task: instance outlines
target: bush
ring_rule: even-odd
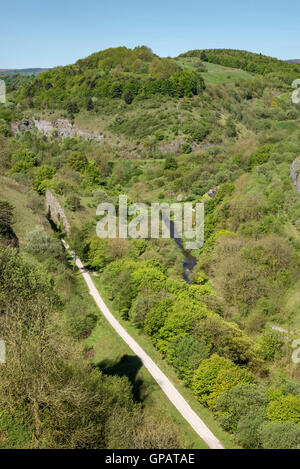
[[[263,449],[300,449],[300,425],[295,424],[290,422],[281,423],[275,422],[270,423],[265,422],[260,428],[260,435],[262,443]]]
[[[65,206],[71,210],[72,211],[76,211],[81,207],[80,203],[80,199],[76,194],[72,194],[72,195],[67,196],[65,202]]]
[[[145,320],[147,315],[154,306],[159,300],[159,298],[156,293],[149,291],[145,290],[140,292],[137,297],[132,306],[130,312],[130,318],[133,324],[138,328],[143,329]]]
[[[38,228],[28,233],[25,239],[26,245],[26,251],[27,251],[33,254],[40,255],[46,253],[50,245],[50,239],[48,235],[42,230]]]
[[[255,152],[251,155],[248,161],[248,169],[249,171],[256,167],[265,163],[269,160],[271,155],[272,147],[271,145],[264,145],[264,146],[260,148]]]
[[[264,356],[264,358],[268,360],[272,360],[277,357],[277,358],[280,357],[282,346],[283,348],[284,342],[284,341],[282,337],[282,334],[276,331],[266,331],[260,336],[259,341],[260,345],[261,345]]]
[[[187,142],[183,142],[181,147],[182,151],[184,154],[188,154],[192,152],[192,148]]]
[[[171,156],[169,156],[165,159],[165,163],[164,168],[166,170],[170,169],[171,170],[176,169],[178,168],[178,164],[175,158]]]
[[[192,382],[192,388],[194,393],[197,397],[200,402],[207,405],[210,395],[210,394],[214,392],[218,375],[221,370],[232,368],[235,366],[231,361],[227,359],[214,354],[210,358],[203,360],[203,361],[195,372]]]
[[[81,339],[86,338],[89,334],[94,328],[97,322],[98,318],[95,308],[87,307],[86,301],[82,298],[76,296],[69,300],[65,308],[65,315],[66,313],[65,321],[69,334],[73,337],[77,339]]]
[[[129,105],[130,104],[133,102],[134,97],[131,91],[130,90],[124,93],[124,99],[125,103]]]
[[[67,164],[73,169],[80,172],[84,170],[87,166],[88,165],[88,161],[86,156],[84,153],[77,151],[73,151],[69,156],[67,160]]]
[[[180,377],[186,385],[190,385],[195,371],[199,366],[201,362],[209,356],[210,348],[208,345],[203,342],[199,342],[190,336],[183,336],[176,339],[171,343],[168,349],[167,358],[168,362],[174,366]]]
[[[251,416],[251,418],[261,416],[266,420],[266,410],[269,402],[269,398],[267,390],[264,386],[255,384],[240,384],[224,392],[216,401],[216,408],[219,419],[224,429],[233,432],[237,432],[238,425],[240,420],[245,417],[246,418]]]
[[[32,182],[32,186],[34,190],[41,194],[45,194],[47,187],[51,186],[51,181],[53,178],[55,174],[55,168],[52,167],[47,165],[43,165],[39,167],[37,167],[34,171],[34,177]]]
[[[286,395],[287,396],[282,396],[275,400],[270,403],[267,410],[267,416],[269,420],[277,422],[282,422],[287,421],[295,423],[300,423],[300,396]]]

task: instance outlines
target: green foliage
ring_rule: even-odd
[[[272,401],[269,405],[267,411],[267,416],[269,420],[276,422],[283,422],[287,421],[295,423],[300,423],[300,396],[286,395],[287,396],[282,396],[277,399]]]
[[[224,392],[240,384],[253,383],[254,381],[254,376],[245,369],[237,367],[226,369],[222,368],[217,375],[213,392],[209,396],[207,400],[209,407],[215,408],[218,397]]]
[[[130,104],[133,102],[134,97],[131,91],[130,90],[124,93],[124,99],[125,103],[129,105]]]
[[[164,169],[169,169],[173,170],[178,168],[178,164],[175,158],[171,156],[168,156],[165,161]]]
[[[233,68],[237,68],[269,77],[277,77],[281,80],[289,85],[293,80],[299,76],[300,66],[299,64],[294,64],[274,58],[241,50],[227,49],[207,49],[203,50],[193,50],[181,55],[183,57],[199,57],[205,61]]]
[[[66,304],[65,310],[66,315],[65,320],[67,329],[71,336],[77,339],[82,339],[87,337],[91,332],[94,328],[98,320],[96,308],[92,308],[87,306],[86,301],[82,298],[75,296]]]
[[[203,342],[199,342],[192,337],[188,336],[182,336],[175,339],[170,345],[168,349],[167,358],[168,362],[173,365],[179,376],[186,385],[190,385],[195,371],[204,359],[208,358],[210,350],[209,346]]]
[[[260,148],[255,152],[251,155],[248,161],[248,170],[251,170],[257,166],[261,165],[269,161],[271,155],[272,147],[271,145],[264,145],[264,146]]]
[[[0,200],[0,234],[3,235],[7,233],[11,228],[11,227],[14,223],[14,208],[12,204],[7,201]]]
[[[135,96],[151,96],[156,94],[177,97],[191,96],[199,94],[205,87],[203,79],[198,72],[187,69],[181,69],[172,59],[163,59],[158,57],[150,51],[145,55],[140,55],[140,49],[131,50],[124,47],[109,49],[93,54],[85,59],[79,60],[76,64],[64,67],[57,67],[41,74],[26,86],[21,94],[23,98],[33,98],[36,106],[41,107],[45,101],[48,106],[55,108],[63,106],[72,119],[82,106],[86,107],[86,100],[92,98],[103,98],[107,97],[118,99],[124,96],[125,102],[129,105]],[[76,100],[72,97],[76,95]]]
[[[234,364],[229,360],[223,357],[219,357],[218,355],[214,354],[209,358],[202,361],[202,362],[195,372],[193,379],[192,385],[193,391],[201,403],[206,404],[208,403],[210,395],[214,392],[217,378],[221,370],[229,369],[234,367]]]
[[[10,171],[12,173],[10,174],[19,173],[27,173],[29,169],[33,168],[37,163],[37,159],[35,155],[32,151],[26,149],[22,149],[12,154],[11,159],[13,165]]]
[[[84,170],[87,166],[88,165],[88,161],[86,156],[84,153],[77,151],[70,153],[69,158],[68,156],[67,164],[73,169],[80,172]]]
[[[191,147],[187,142],[183,142],[182,145],[182,151],[184,154],[188,154],[192,152],[192,148]]]
[[[249,419],[258,418],[262,421],[266,419],[266,411],[269,400],[267,390],[264,386],[256,384],[238,384],[238,385],[228,390],[221,394],[216,403],[216,409],[221,423],[224,428],[232,432],[237,432],[240,421],[245,418],[249,417]]]
[[[153,290],[158,290],[162,289],[164,283],[166,278],[165,274],[163,273],[161,269],[151,265],[149,266],[142,266],[133,272],[131,278],[131,282],[133,290],[136,294],[140,291],[146,289],[150,285]]]
[[[274,358],[279,356],[280,358],[281,353],[280,353],[282,348],[284,344],[284,342],[281,334],[276,331],[265,331],[260,337],[259,342],[262,348],[265,359],[269,360],[273,360]]]
[[[300,428],[299,424],[294,424],[290,422],[281,423],[273,422],[265,422],[260,429],[260,434],[262,442],[263,449],[272,449],[276,450],[283,449],[300,449]]]
[[[145,319],[144,324],[144,330],[151,338],[155,345],[156,344],[160,336],[159,334],[160,330],[164,325],[166,317],[172,308],[172,301],[169,299],[162,299],[156,303],[154,307],[149,311]]]
[[[103,271],[104,267],[113,259],[109,251],[108,240],[104,239],[100,239],[99,237],[93,237],[88,244],[88,261],[90,266],[98,271]]]
[[[80,203],[80,199],[76,194],[72,194],[72,195],[67,196],[65,202],[65,206],[71,210],[72,211],[76,211],[80,208],[81,204]]]
[[[144,329],[145,321],[148,314],[159,300],[157,293],[145,290],[140,292],[132,305],[130,312],[130,318],[133,324],[140,329]]]

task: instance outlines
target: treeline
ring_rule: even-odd
[[[228,67],[242,69],[246,71],[276,78],[277,76],[279,78],[287,84],[291,85],[293,80],[299,78],[300,70],[300,65],[295,63],[289,63],[285,61],[263,55],[240,50],[222,49],[205,49],[201,50],[192,50],[180,55],[184,57],[198,57],[203,61],[209,62],[222,65]]]

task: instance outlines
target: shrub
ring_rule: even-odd
[[[260,416],[264,419],[266,418],[266,414],[267,406],[269,402],[269,398],[267,390],[264,386],[255,384],[239,384],[220,395],[216,402],[216,409],[218,417],[226,431],[236,432],[241,419],[249,417]]]
[[[55,168],[52,167],[47,165],[43,165],[39,167],[37,167],[34,171],[34,177],[32,183],[32,185],[33,189],[41,194],[43,194],[46,192],[46,188],[50,186],[50,183],[53,178],[55,174]]]
[[[192,147],[187,142],[183,142],[181,147],[182,151],[184,154],[188,154],[192,152]]]
[[[72,194],[68,196],[67,195],[65,202],[65,206],[71,210],[72,211],[77,211],[80,207],[80,196],[79,198],[76,194]]]
[[[289,422],[280,423],[276,422],[265,422],[260,428],[260,433],[263,449],[300,449],[300,425]]]
[[[130,90],[124,93],[124,99],[125,103],[129,105],[130,104],[133,102],[134,97],[131,91]]]
[[[177,371],[179,376],[185,384],[190,385],[195,371],[203,360],[209,357],[210,347],[203,342],[199,342],[190,336],[183,336],[176,339],[171,343],[168,349],[167,358],[168,362],[174,366]]]

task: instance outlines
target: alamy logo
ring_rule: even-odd
[[[4,340],[0,340],[0,364],[6,363],[6,345]]]
[[[2,80],[0,80],[0,103],[5,104],[6,102],[6,86],[4,81]]]
[[[112,203],[102,203],[98,205],[96,215],[103,217],[97,222],[96,232],[99,238],[155,238],[183,238],[184,242],[184,247],[188,250],[199,249],[203,246],[204,238],[204,203],[196,203],[194,208],[193,203],[175,203],[170,205],[166,203],[152,203],[150,207],[143,203],[134,203],[128,206],[126,195],[120,195],[118,210]]]

